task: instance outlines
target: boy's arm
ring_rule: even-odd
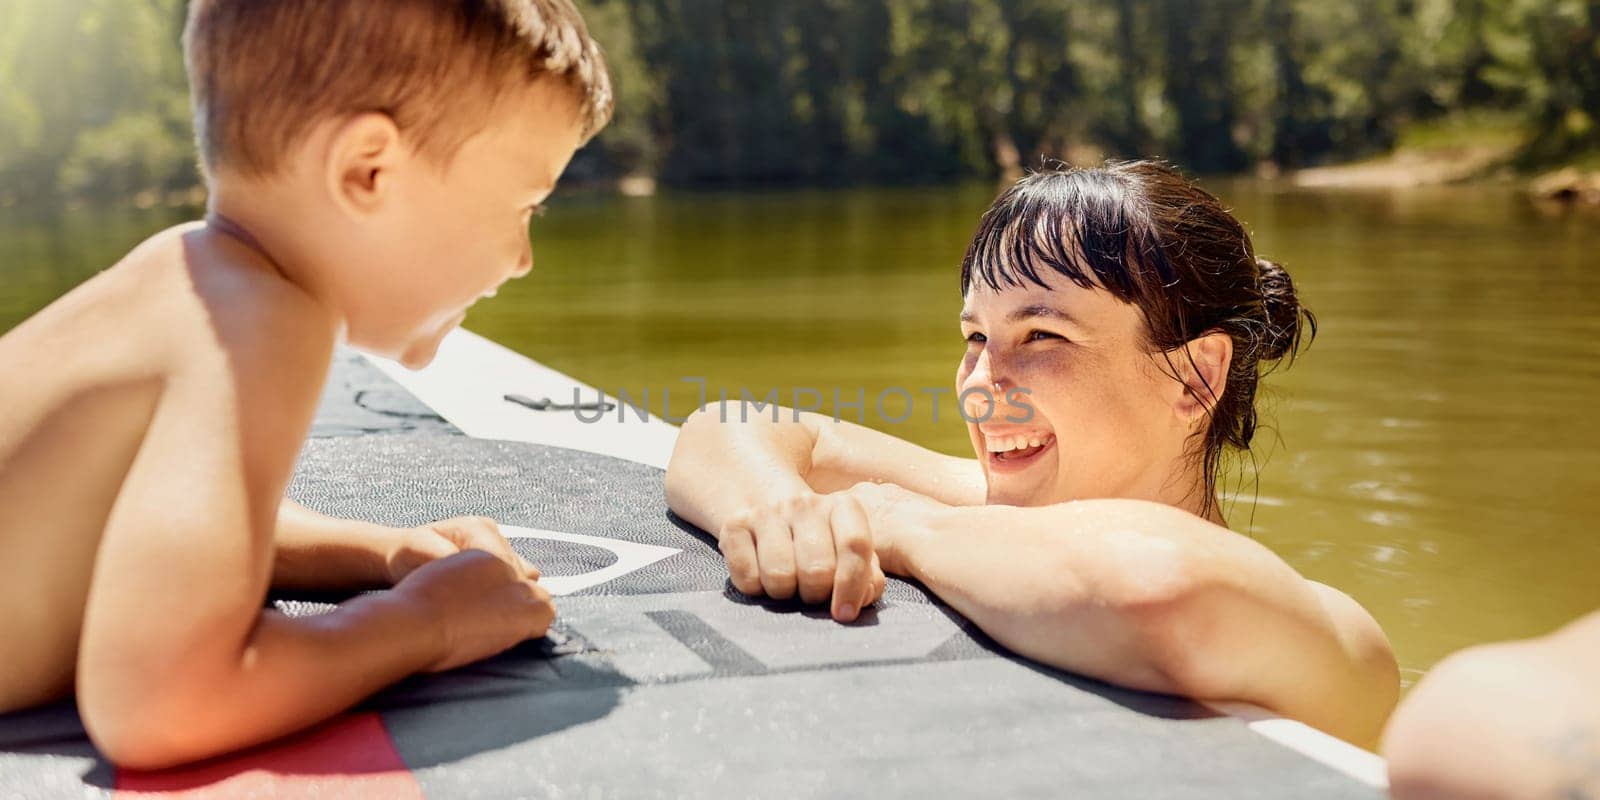
[[[387,587],[393,583],[389,568],[391,555],[405,531],[375,524],[333,517],[316,512],[285,498],[279,509],[274,537],[274,555],[271,584],[277,589],[366,589]]]
[[[355,590],[389,587],[423,564],[468,549],[483,549],[507,562],[533,580],[539,577],[538,571],[511,549],[493,520],[481,517],[457,517],[413,528],[397,528],[324,515],[285,498],[280,507],[276,523],[272,587],[279,589],[333,590]]]
[[[1600,796],[1600,682],[1600,615],[1597,611],[1544,638],[1478,646],[1456,653],[1435,666],[1410,693],[1385,730],[1383,753],[1388,760],[1391,791],[1395,798],[1539,798]]]
[[[420,669],[441,669],[491,654],[544,631],[553,614],[547,593],[489,555],[467,552],[422,567],[392,592],[360,598],[322,617],[293,619],[261,610],[273,565],[273,529],[285,483],[314,408],[332,345],[306,333],[316,322],[256,296],[183,329],[181,312],[162,315],[177,342],[159,405],[105,527],[87,603],[77,669],[78,706],[90,735],[107,756],[123,766],[153,768],[199,759],[280,736],[332,715],[388,683]]]

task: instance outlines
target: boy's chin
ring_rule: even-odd
[[[430,365],[436,357],[439,343],[433,342],[429,347],[413,347],[401,355],[397,360],[401,365],[413,371],[422,369]]]
[[[442,323],[435,323],[431,330],[400,332],[392,330],[375,330],[368,328],[354,328],[346,332],[345,345],[368,355],[393,361],[411,370],[421,369],[429,365],[435,358],[444,338],[460,324],[461,318],[457,317]]]
[[[444,338],[460,326],[464,319],[465,313],[456,316],[447,321],[434,330],[425,333],[412,341],[396,360],[409,369],[416,370],[428,366],[435,358]]]
[[[426,367],[434,361],[436,357],[443,338],[451,331],[452,327],[411,343],[399,356],[396,360],[405,367],[412,370],[419,370]]]

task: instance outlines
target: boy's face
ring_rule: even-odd
[[[542,79],[519,93],[506,95],[492,113],[485,128],[463,143],[448,162],[441,163],[407,152],[391,171],[381,206],[364,219],[360,239],[368,251],[359,255],[361,283],[346,294],[348,335],[353,344],[416,368],[431,362],[443,337],[462,322],[469,306],[510,279],[526,275],[533,267],[528,225],[540,204],[548,197],[582,138],[575,99],[557,82]]]

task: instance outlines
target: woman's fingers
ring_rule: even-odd
[[[790,517],[798,589],[801,600],[806,603],[826,602],[835,589],[835,544],[827,509],[821,502],[806,502],[792,506]]]
[[[719,546],[728,564],[731,582],[742,593],[753,596],[765,595],[779,600],[798,596],[805,603],[831,602],[831,615],[841,623],[856,620],[861,610],[881,598],[885,585],[884,573],[874,547],[869,516],[859,499],[841,494],[782,504],[753,512],[727,524],[719,534]]]
[[[872,580],[873,546],[866,516],[858,502],[849,497],[840,497],[832,505],[829,521],[832,529],[836,563],[833,591],[832,616],[840,622],[853,621],[859,614],[864,599],[871,590]]]
[[[863,607],[878,602],[882,597],[886,588],[886,578],[878,555],[875,551],[871,558],[871,577],[867,593],[863,602]]]
[[[731,581],[737,590],[746,595],[759,597],[763,592],[753,532],[748,525],[740,522],[726,525],[718,536],[719,547],[728,565]]]
[[[767,595],[775,599],[788,599],[794,596],[797,586],[794,542],[792,528],[788,520],[777,514],[769,512],[759,514],[754,521],[753,530],[760,575],[760,584]]]

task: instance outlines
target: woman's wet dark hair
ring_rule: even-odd
[[[1256,394],[1259,377],[1281,360],[1289,360],[1316,335],[1316,317],[1300,305],[1290,275],[1279,265],[1256,256],[1249,234],[1217,199],[1162,162],[1146,161],[1110,162],[1095,168],[1062,168],[1027,175],[1001,194],[984,216],[962,263],[961,285],[963,297],[979,282],[994,290],[1031,284],[1049,288],[1041,272],[1048,270],[1081,287],[1102,289],[1142,310],[1150,347],[1168,358],[1185,343],[1211,332],[1222,332],[1232,338],[1233,354],[1222,394],[1199,398],[1209,409],[1209,423],[1195,455],[1203,460],[1205,510],[1215,501],[1216,478],[1224,448],[1248,452],[1257,427]]]

